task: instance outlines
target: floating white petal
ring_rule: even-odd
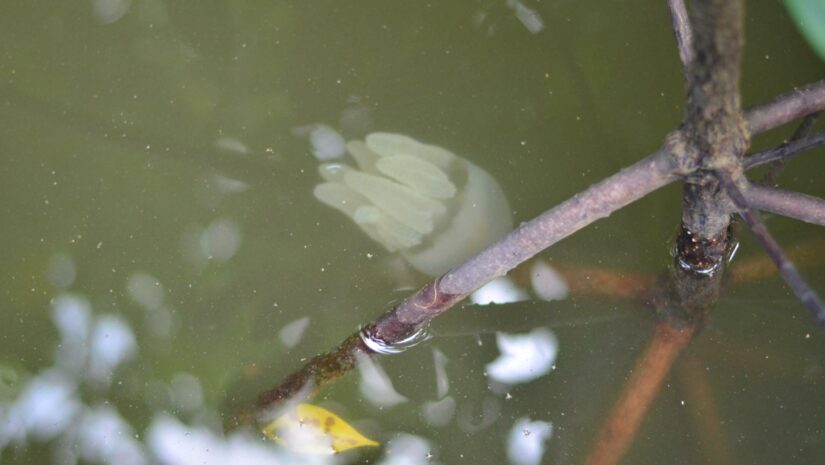
[[[550,330],[545,328],[536,328],[529,333],[512,335],[501,332],[496,333],[496,340],[501,355],[494,361],[486,365],[486,370],[491,379],[507,384],[512,384],[528,382],[536,379],[546,374],[550,371],[558,353],[558,340]]]
[[[562,300],[568,297],[569,292],[569,288],[563,276],[557,271],[543,260],[536,260],[531,268],[530,275],[531,283],[533,290],[538,297],[545,301]]]
[[[404,402],[408,399],[397,392],[393,386],[392,382],[387,374],[379,364],[368,356],[360,352],[356,354],[360,376],[360,382],[359,386],[364,399],[377,407],[391,407]]]
[[[552,437],[553,427],[552,423],[541,421],[531,421],[528,417],[523,417],[516,421],[509,433],[507,444],[508,457],[511,464],[516,465],[537,465],[541,463],[545,450],[545,442]]]
[[[503,276],[494,279],[472,293],[470,298],[473,303],[478,305],[499,304],[513,303],[528,300],[529,296],[524,290],[519,288],[510,278]]]

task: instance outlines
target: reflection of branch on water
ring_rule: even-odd
[[[630,444],[650,405],[657,394],[674,361],[693,336],[694,328],[676,329],[665,323],[657,326],[652,339],[632,370],[630,379],[626,383],[620,397],[602,428],[591,452],[586,461],[587,465],[596,465],[615,464]]]
[[[528,301],[506,304],[497,304],[481,306],[467,306],[456,312],[449,312],[434,321],[428,329],[431,336],[438,337],[448,337],[469,336],[494,333],[499,331],[506,332],[523,332],[542,326],[556,329],[566,327],[605,324],[640,314],[640,310],[625,304],[618,306],[603,300],[577,299],[549,303],[543,302]]]

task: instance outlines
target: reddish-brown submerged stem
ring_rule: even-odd
[[[652,339],[633,368],[631,377],[625,385],[619,399],[609,414],[598,435],[595,444],[585,462],[588,465],[613,465],[618,463],[633,439],[644,417],[678,356],[691,339],[695,326],[679,329],[662,322],[656,328]]]
[[[707,462],[716,465],[732,465],[736,463],[733,457],[723,426],[725,422],[720,413],[707,372],[699,363],[697,357],[687,357],[680,371],[681,383],[684,387],[688,405],[687,414],[695,424],[699,435],[699,443],[704,451]]]

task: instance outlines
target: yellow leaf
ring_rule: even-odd
[[[265,427],[262,431],[266,436],[296,452],[311,454],[333,454],[357,447],[372,446],[378,446],[379,443],[365,437],[345,421],[333,413],[323,408],[309,404],[301,403],[292,410],[282,415]]]

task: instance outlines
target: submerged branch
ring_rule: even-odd
[[[742,189],[728,176],[721,175],[720,178],[726,190],[738,207],[740,216],[744,219],[753,234],[774,262],[781,276],[792,289],[798,298],[809,310],[820,325],[825,329],[825,307],[819,297],[807,283],[773,237],[770,234],[761,219],[752,211],[743,191],[747,192],[750,189]]]
[[[825,144],[825,131],[816,135],[791,141],[776,148],[757,153],[748,157],[744,161],[744,169],[747,170],[769,163],[777,161],[786,161],[806,151]]]
[[[661,322],[656,328],[653,337],[633,369],[630,379],[625,383],[622,393],[601,428],[594,445],[585,462],[588,465],[613,465],[618,463],[633,439],[652,402],[656,397],[666,377],[678,356],[691,339],[696,327],[678,329]]]
[[[751,185],[743,193],[748,205],[754,209],[773,213],[810,223],[825,226],[825,200],[802,193],[755,185]]]
[[[821,113],[819,112],[807,115],[798,126],[790,138],[781,145],[781,147],[807,137],[812,129]],[[759,184],[777,187],[776,182],[779,176],[784,169],[785,159],[779,159],[772,162],[770,168]]]

